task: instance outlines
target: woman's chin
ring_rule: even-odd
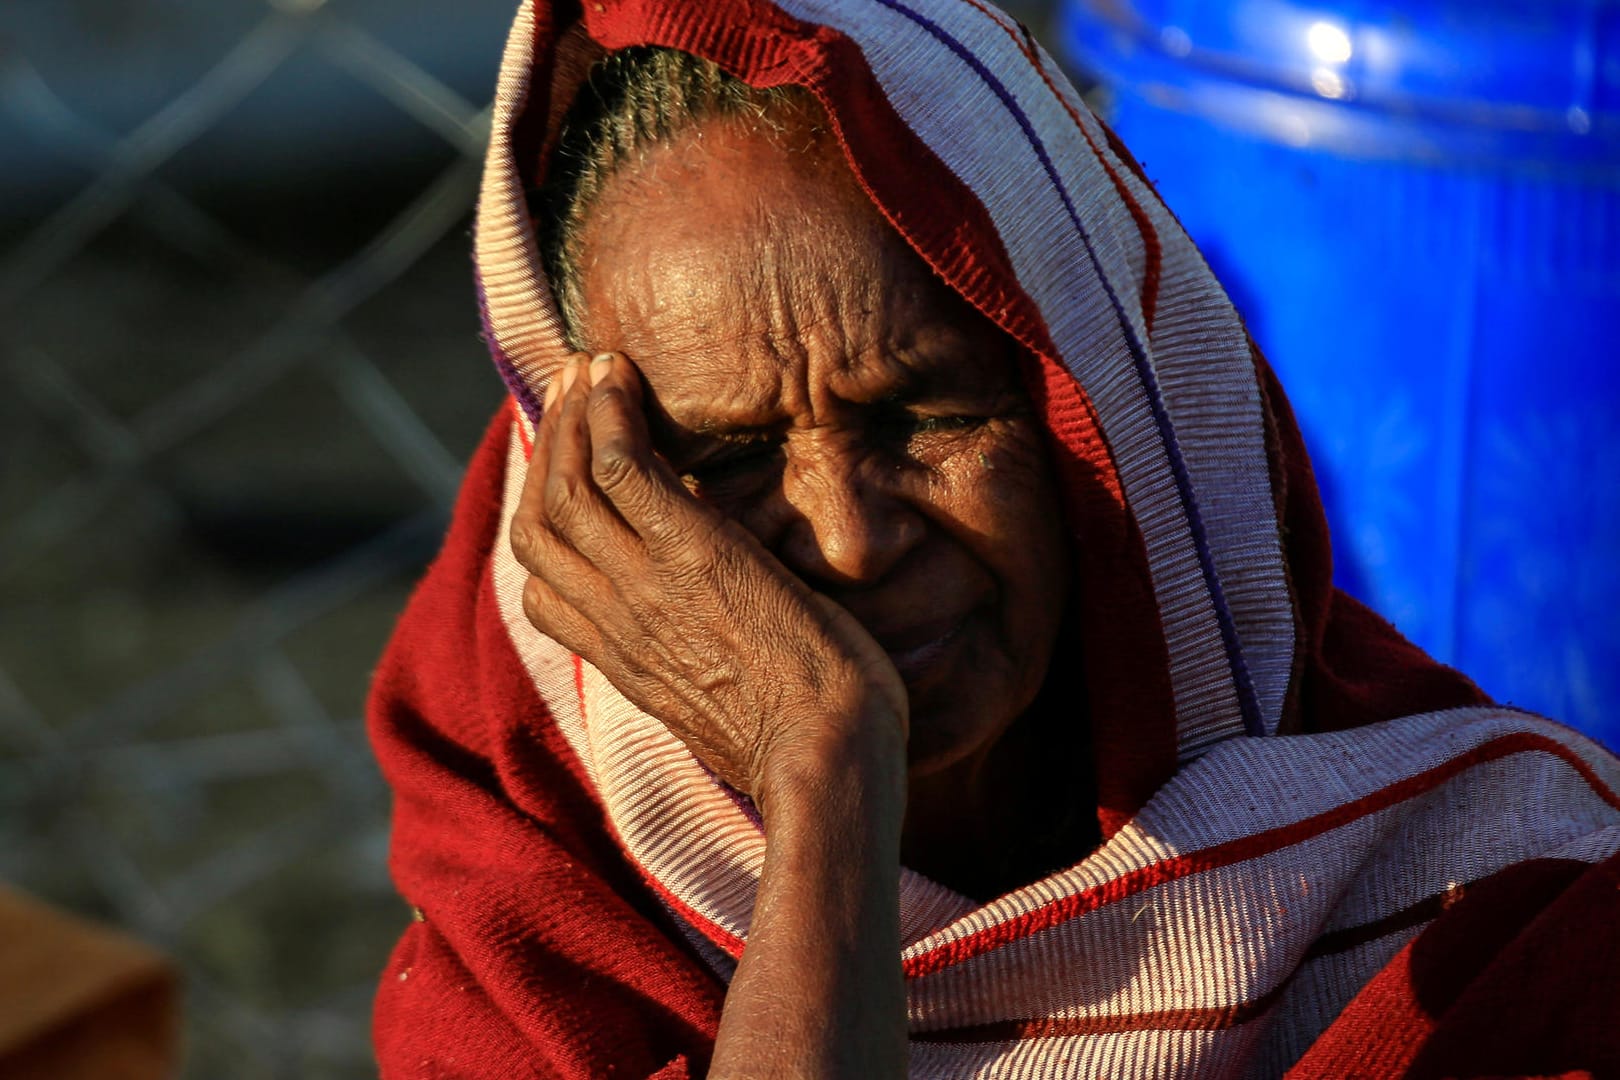
[[[907,754],[908,776],[914,781],[947,772],[988,751],[1008,728],[1012,717],[1000,710],[973,707],[979,703],[958,696],[953,699],[950,686],[943,686],[934,696],[944,699],[937,708],[930,708],[930,700],[913,698]]]
[[[1032,707],[1043,684],[1041,674],[1013,660],[1004,650],[983,647],[975,648],[964,642],[953,663],[940,672],[938,680],[919,685],[907,684],[910,701],[910,731],[907,748],[908,776],[914,780],[940,775],[987,756],[1020,717]]]

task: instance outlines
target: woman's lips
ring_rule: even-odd
[[[917,631],[878,638],[902,679],[909,684],[917,682],[944,659],[956,642],[966,622],[965,616],[943,626],[936,625]],[[899,643],[891,646],[890,641]]]

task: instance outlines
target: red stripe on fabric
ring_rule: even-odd
[[[1143,241],[1145,253],[1141,309],[1147,334],[1152,334],[1162,270],[1162,247],[1156,230],[1150,218],[1093,140],[1078,113],[1054,83],[1041,60],[1032,34],[1022,23],[1018,23],[1016,29],[1005,21],[1003,14],[975,0],[962,1],[982,13],[1010,38],[1067,114],[1109,177],[1117,193],[1125,203]]]
[[[905,977],[919,978],[976,957],[1145,890],[1199,873],[1220,869],[1297,844],[1426,792],[1472,767],[1518,753],[1545,752],[1562,760],[1584,779],[1593,792],[1618,810],[1620,799],[1573,750],[1550,738],[1525,731],[1494,739],[1433,768],[1303,820],[1140,868],[1098,887],[1058,899],[1037,909],[904,961]]]
[[[715,946],[735,960],[740,960],[746,944],[743,938],[728,931],[701,914],[679,898],[643,868],[641,868],[644,876],[652,889]]]
[[[1021,27],[1027,42],[1026,54],[1035,70],[1069,116],[1106,172],[1137,226],[1144,245],[1144,273],[1141,298],[1141,308],[1146,336],[1152,337],[1162,274],[1162,246],[1156,229],[1149,216],[1112,165],[1098,147],[1077,112],[1054,84],[1035,50],[1034,41],[1027,27]]]
[[[1107,1035],[1152,1030],[1192,1031],[1220,1031],[1253,1021],[1271,1009],[1282,993],[1281,986],[1256,999],[1219,1007],[1181,1009],[1103,1016],[1045,1018],[994,1022],[940,1031],[912,1034],[911,1039],[921,1042],[946,1043],[971,1043],[1004,1042],[1042,1038]]]
[[[1103,118],[1094,114],[1094,117],[1104,132],[1109,145],[1115,156],[1125,164],[1144,186],[1156,192],[1156,187],[1146,174],[1139,161]],[[1165,209],[1171,209],[1166,204]]]
[[[587,728],[587,710],[582,657],[573,653],[572,657],[575,679],[575,683],[581,718],[581,728]]]
[[[1093,1017],[1054,1017],[994,1022],[912,1035],[916,1041],[950,1043],[1002,1042],[1036,1038],[1101,1035],[1150,1030],[1208,1031],[1228,1029],[1255,1020],[1273,1007],[1294,979],[1292,975],[1286,981],[1256,999],[1225,1006],[1166,1010]],[[1304,952],[1300,963],[1339,953],[1430,921],[1458,903],[1475,884],[1454,886],[1371,922],[1322,935]]]
[[[533,456],[533,441],[528,431],[527,418],[520,404],[515,397],[509,397],[508,402],[514,423],[517,429],[519,440],[523,448],[525,459]]]
[[[740,959],[745,944],[743,939],[708,919],[667,888],[630,850],[612,817],[607,815],[608,830],[627,861],[634,867],[649,887],[714,945],[735,959]],[[587,711],[582,658],[576,654],[572,657],[582,725],[587,726]]]

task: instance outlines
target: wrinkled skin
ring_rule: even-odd
[[[956,790],[1040,690],[1068,594],[1068,557],[1041,426],[1022,387],[1011,342],[935,276],[872,208],[825,131],[801,116],[773,138],[718,121],[613,176],[585,224],[584,337],[593,350],[613,350],[548,404],[513,536],[515,553],[534,575],[526,599],[534,623],[599,666],[622,692],[681,736],[706,763],[743,790],[757,793],[776,754],[787,759],[853,723],[909,724],[906,760],[913,789]]]
[[[586,356],[576,358],[553,385],[513,530],[513,545],[533,573],[525,592],[525,609],[532,622],[597,665],[627,697],[671,726],[703,761],[740,790],[759,795],[768,769],[796,753],[814,754],[826,740],[852,734],[836,722],[890,725],[901,745],[908,711],[905,688],[881,649],[850,615],[785,570],[747,530],[694,497],[652,447],[643,414],[642,382],[633,365],[621,355],[606,354],[586,368]]]
[[[745,951],[726,994],[710,1077],[900,1077],[907,1071],[906,996],[899,960],[899,860],[965,890],[990,893],[1029,876],[1030,865],[986,873],[1029,814],[1030,774],[1041,757],[1062,757],[1039,723],[1014,726],[1041,689],[1068,598],[1069,565],[1042,436],[1005,337],[942,284],[875,213],[814,116],[789,116],[772,137],[723,121],[654,150],[610,180],[584,225],[584,337],[596,359],[575,358],[551,386],[512,534],[513,551],[531,574],[524,607],[533,624],[597,665],[623,694],[664,723],[721,776],[758,800],[768,840]]]

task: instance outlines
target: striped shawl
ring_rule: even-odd
[[[1104,844],[1080,863],[984,904],[903,870],[901,924],[915,1077],[1395,1076],[1479,1061],[1502,1073],[1551,1046],[1557,1068],[1620,1064],[1620,1047],[1599,1037],[1619,998],[1612,928],[1620,835],[1620,763],[1573,731],[1487,702],[1466,679],[1430,661],[1376,616],[1332,588],[1327,535],[1307,458],[1285,400],[1220,285],[1133,160],[1021,26],[976,0],[716,0],[701,6],[636,0],[588,0],[580,16],[523,0],[504,59],[475,236],[485,336],[513,398],[475,458],[446,548],[413,601],[378,674],[371,710],[373,742],[396,794],[393,873],[418,914],[385,973],[376,1013],[379,1054],[385,1076],[678,1076],[702,1070],[726,983],[744,946],[766,841],[759,826],[663,726],[523,618],[523,572],[506,545],[540,393],[566,351],[523,194],[543,164],[552,128],[589,63],[607,49],[658,43],[706,56],[754,85],[803,84],[823,103],[858,180],[888,220],[939,275],[1025,347],[1077,539],[1084,669]],[[1521,1004],[1479,1012],[1480,986],[1525,987],[1521,966],[1551,950],[1598,982],[1578,999],[1544,971],[1540,1019]]]

